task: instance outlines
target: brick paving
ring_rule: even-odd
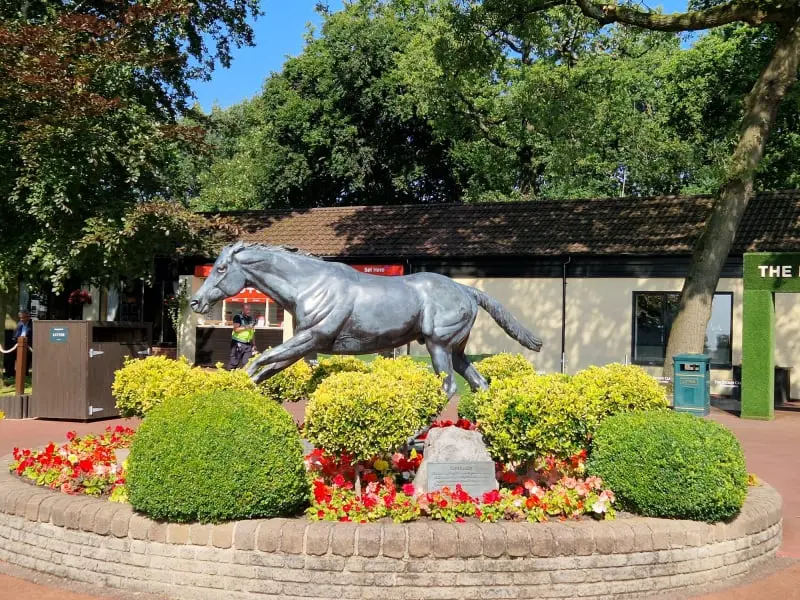
[[[736,600],[772,598],[800,598],[800,564],[796,563],[800,556],[800,473],[793,465],[800,435],[800,413],[778,412],[774,421],[768,422],[742,420],[718,409],[713,409],[711,418],[729,427],[739,438],[745,451],[749,470],[775,487],[784,498],[784,535],[779,560],[772,568],[781,570],[773,574],[769,568],[760,570],[750,581],[734,589],[698,597],[708,600],[732,599]],[[26,599],[102,600],[125,597],[116,590],[83,588],[77,590],[74,584],[54,580],[45,581],[34,573],[25,571],[0,563],[0,599]],[[29,420],[0,422],[0,455],[8,454],[14,446],[41,446],[51,441],[62,441],[66,432],[71,429],[81,433],[102,431],[105,427],[119,424],[135,426],[136,421],[115,419],[89,423]],[[300,404],[286,406],[297,420],[301,420],[304,406]],[[454,406],[449,406],[443,416],[450,419],[454,414]]]

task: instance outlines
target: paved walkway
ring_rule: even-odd
[[[718,409],[712,409],[712,418],[733,430],[741,442],[747,459],[748,469],[777,489],[783,497],[784,505],[783,541],[779,554],[781,558],[752,575],[748,581],[735,588],[711,594],[694,596],[706,600],[767,600],[800,599],[800,469],[795,467],[800,451],[800,413],[778,412],[774,421],[768,422],[742,420]],[[147,596],[65,582],[20,569],[0,562],[0,600],[120,600],[153,598]],[[111,420],[88,423],[31,420],[15,421],[0,421],[0,456],[9,454],[14,446],[27,447],[45,446],[49,441],[64,442],[66,431],[75,430],[80,434],[103,431],[106,426],[119,424],[135,426],[138,422],[129,420]],[[301,403],[286,407],[298,421],[302,419],[304,407]],[[452,404],[442,416],[452,419],[456,412]],[[718,582],[718,586],[724,586],[724,582]]]

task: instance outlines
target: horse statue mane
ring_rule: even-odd
[[[488,384],[465,356],[466,345],[480,307],[484,309],[508,335],[525,347],[538,352],[543,342],[522,325],[498,302],[480,290],[460,284],[445,276],[427,272],[393,277],[385,277],[361,273],[342,263],[326,261],[292,247],[240,242],[223,248],[204,284],[191,299],[190,305],[197,313],[206,313],[216,302],[239,293],[244,287],[254,287],[273,298],[294,316],[295,335],[288,341],[258,356],[248,367],[249,376],[257,383],[277,373],[310,353],[361,354],[399,347],[414,341],[424,344],[430,354],[435,372],[446,374],[443,386],[449,397],[457,391],[453,371],[462,375],[473,390],[486,389]]]

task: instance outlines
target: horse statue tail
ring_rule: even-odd
[[[485,310],[508,335],[525,347],[538,352],[542,346],[542,341],[531,332],[519,323],[513,315],[498,302],[480,290],[468,286],[464,286],[476,300],[479,306]]]

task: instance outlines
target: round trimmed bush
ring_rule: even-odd
[[[328,357],[320,358],[314,368],[309,380],[306,393],[309,397],[325,379],[334,374],[342,372],[357,372],[364,373],[369,372],[370,368],[365,362],[353,356],[347,356],[336,355]]]
[[[748,475],[742,450],[738,441],[732,433],[720,424],[687,414],[668,411],[651,411],[620,414],[604,419],[595,433],[587,467],[589,472],[600,477],[615,493],[621,508],[644,516],[689,519],[711,522],[730,519],[738,513],[745,499]]]
[[[312,395],[306,409],[305,434],[311,442],[333,454],[347,453],[359,460],[370,459],[380,454],[392,451],[404,445],[410,437],[430,422],[431,418],[441,410],[447,401],[439,379],[424,366],[410,361],[396,361],[392,359],[377,359],[371,373],[343,372],[327,377]]]
[[[525,461],[549,455],[565,459],[586,447],[586,428],[580,418],[579,400],[568,378],[559,374],[548,374],[494,380],[487,391],[476,394],[477,417],[480,430],[486,440],[488,449],[495,459],[506,461]]]
[[[192,367],[184,357],[176,360],[161,356],[151,356],[144,359],[126,358],[123,367],[116,371],[112,388],[112,393],[116,401],[116,405],[122,417],[141,417],[154,407],[163,402],[166,398],[184,394],[191,390],[188,383],[191,376]]]
[[[227,391],[236,390],[244,392],[256,391],[256,387],[243,369],[228,371],[219,364],[215,370],[192,367],[184,356],[176,360],[161,356],[152,356],[144,359],[126,359],[124,366],[116,372],[112,388],[112,393],[116,400],[116,405],[123,417],[144,417],[154,408],[170,398],[184,396],[198,392]]]
[[[278,404],[267,401],[255,391],[200,393],[190,396],[168,398],[148,414],[135,435],[128,460],[127,494],[133,507],[153,518],[176,522],[217,522],[240,519],[277,517],[296,514],[304,508],[309,492],[303,461],[303,453],[298,431],[290,415]]]
[[[490,385],[494,380],[533,375],[537,374],[533,365],[522,354],[501,353],[483,359],[473,364],[476,369]],[[473,422],[477,420],[477,398],[475,393],[470,391],[460,397],[458,405],[458,415]]]
[[[536,374],[534,365],[530,362],[521,354],[501,353],[483,359],[475,363],[475,367],[482,376],[490,383],[495,380]]]
[[[301,359],[282,371],[263,381],[258,384],[259,390],[267,397],[279,403],[284,402],[297,402],[306,399],[309,394],[309,386],[313,373],[312,368],[305,360]]]
[[[577,373],[570,379],[579,397],[583,419],[586,423],[590,433],[594,431],[602,420],[611,415],[623,412],[665,409],[669,406],[665,390],[656,380],[640,367],[632,365],[624,365],[616,363],[600,367],[592,366]]]

